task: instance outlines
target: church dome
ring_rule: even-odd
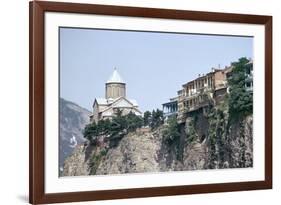
[[[125,83],[118,72],[117,72],[116,68],[115,68],[112,74],[108,80],[107,83]]]
[[[113,98],[111,99],[115,99],[121,97],[126,97],[126,84],[121,77],[115,68],[111,76],[108,81],[107,81],[105,85],[106,87],[106,99]]]

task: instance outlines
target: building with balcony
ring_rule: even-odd
[[[182,89],[178,90],[177,97],[173,98],[168,102],[163,104],[163,110],[166,117],[176,115],[179,123],[185,122],[187,115],[200,110],[204,111],[211,105],[217,105],[224,101],[226,95],[229,91],[228,80],[232,77],[233,73],[233,66],[227,66],[223,69],[217,68],[212,68],[212,71],[206,74],[199,74],[197,78],[182,85]],[[246,75],[245,84],[246,91],[253,92],[253,61],[250,59],[248,63],[245,66],[245,77]]]
[[[223,69],[218,69],[212,68],[212,71],[206,74],[200,75],[195,79],[186,83],[186,84],[182,85],[182,90],[178,92],[178,118],[179,122],[184,122],[186,115],[187,111],[189,113],[208,106],[211,104],[215,104],[218,96],[220,97],[226,94],[227,83],[227,79],[226,74],[231,71],[232,67],[226,67]]]
[[[170,101],[162,104],[163,109],[164,117],[169,118],[173,116],[177,116],[178,110],[178,97],[173,97],[175,98],[171,98]]]

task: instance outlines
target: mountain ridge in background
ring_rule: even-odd
[[[89,117],[91,113],[91,112],[75,103],[64,99],[60,97],[60,101],[59,120],[60,118],[59,127],[59,167],[61,172],[63,169],[63,165],[64,161],[67,157],[71,155],[75,147],[79,144],[80,144],[84,143],[85,139],[83,137],[83,130],[85,126],[85,125],[89,123]]]

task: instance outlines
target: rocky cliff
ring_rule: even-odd
[[[164,135],[167,125],[165,124],[153,130],[145,128],[141,128],[129,133],[119,140],[117,145],[113,147],[108,147],[105,142],[93,145],[90,144],[78,146],[70,157],[67,158],[64,165],[63,176],[96,175],[132,173],[146,172],[173,171],[192,170],[209,169],[236,168],[253,167],[253,161],[252,122],[253,120],[251,114],[241,119],[231,122],[227,113],[216,108],[212,108],[205,113],[201,111],[196,112],[188,117],[185,123],[178,126],[181,133],[180,137],[167,143]]]
[[[231,72],[227,76],[227,88],[210,90],[203,89],[199,89],[192,103],[188,101],[188,106],[183,106],[184,108],[179,110],[178,116],[171,117],[165,121],[164,116],[162,111],[158,110],[150,112],[146,111],[142,117],[136,116],[132,113],[123,115],[122,110],[118,110],[113,118],[89,124],[85,128],[84,133],[87,143],[82,146],[77,146],[72,155],[65,160],[64,169],[62,174],[66,176],[89,175],[121,174],[125,173],[175,171],[211,169],[240,168],[253,167],[253,119],[252,115],[253,111],[253,96],[252,89],[247,86],[249,81],[249,70],[251,65],[247,58],[240,58],[238,61],[231,64],[232,68]]]

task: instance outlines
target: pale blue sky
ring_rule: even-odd
[[[200,35],[147,32],[121,31],[86,29],[60,28],[60,96],[66,99],[74,102],[87,109],[92,110],[92,104],[95,98],[105,96],[105,83],[113,72],[115,66],[127,85],[127,97],[130,99],[136,99],[142,111],[151,110],[157,108],[162,108],[162,103],[166,102],[172,97],[176,96],[178,90],[181,89],[181,85],[197,77],[199,73],[205,73],[210,72],[212,67],[216,67],[220,64],[221,68],[227,65],[241,57],[253,57],[253,37],[247,37]]]

